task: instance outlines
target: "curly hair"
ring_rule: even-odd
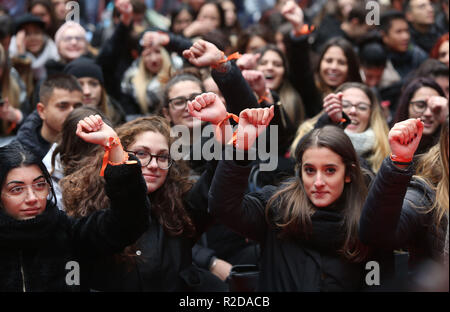
[[[184,234],[190,237],[195,236],[196,230],[192,220],[184,206],[183,199],[192,186],[192,183],[189,179],[189,169],[185,162],[181,161],[175,161],[170,168],[164,184],[157,190],[149,194],[152,205],[152,213],[155,214],[163,228],[169,235],[176,236]],[[142,117],[124,124],[117,129],[117,132],[125,150],[136,141],[136,136],[144,132],[154,132],[162,134],[166,139],[170,147],[173,140],[170,134],[170,127],[167,120],[158,116],[152,116],[148,117]]]

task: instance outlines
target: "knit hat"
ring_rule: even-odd
[[[60,42],[62,39],[65,32],[70,28],[75,28],[80,32],[82,37],[85,38],[86,38],[86,32],[84,28],[78,23],[73,21],[67,21],[58,29],[55,35],[55,43],[58,48]]]
[[[43,31],[45,28],[45,24],[40,17],[28,13],[25,14],[20,16],[15,20],[14,26],[15,26],[14,30],[14,34],[15,34],[19,31],[27,24],[35,24],[41,28]]]
[[[74,60],[67,64],[64,69],[64,73],[75,76],[77,78],[89,77],[97,79],[104,86],[104,80],[102,71],[100,66],[91,59],[85,57],[81,57]]]

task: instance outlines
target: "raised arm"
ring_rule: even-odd
[[[210,211],[222,223],[243,236],[259,242],[263,241],[267,227],[265,216],[265,205],[271,193],[273,193],[273,187],[265,187],[262,192],[251,194],[244,196],[248,183],[248,178],[251,168],[248,161],[220,160],[210,189],[208,202]],[[242,111],[239,117],[239,123],[236,138],[234,145],[237,151],[247,151],[253,144],[257,137],[267,126],[270,122],[273,116],[273,107],[269,108],[249,109]]]
[[[225,99],[228,112],[238,115],[243,110],[247,108],[259,108],[255,95],[236,64],[232,61],[226,61],[225,56],[214,44],[203,40],[199,40],[189,49],[183,52],[183,56],[192,64],[199,67],[204,67],[211,66],[213,69],[211,74]]]
[[[389,142],[391,147],[392,153],[390,158],[385,159],[370,189],[360,218],[359,233],[360,238],[363,243],[375,246],[384,249],[392,249],[405,247],[407,243],[411,241],[418,228],[420,215],[411,202],[405,199],[410,181],[414,172],[413,168],[411,164],[414,153],[417,148],[422,136],[423,124],[419,119],[411,119],[395,124],[389,133]]]
[[[129,160],[120,143],[114,130],[104,123],[99,115],[87,117],[79,122],[76,133],[80,137],[87,142],[102,145],[109,151],[109,156],[104,158],[108,163],[105,170],[105,188],[106,194],[110,200],[110,209],[98,211],[86,217],[73,221],[73,236],[79,252],[84,255],[96,255],[116,253],[121,251],[127,246],[135,242],[148,228],[150,205],[148,200],[146,184],[142,176],[141,167],[137,160]]]
[[[310,64],[310,47],[308,41],[308,31],[305,31],[304,17],[302,9],[293,1],[288,1],[284,6],[282,11],[283,16],[293,25],[293,31],[287,36],[290,53],[288,55],[290,67],[290,73],[289,78],[293,85],[300,94],[304,103],[306,115],[310,119],[320,112],[322,103],[321,99],[321,95],[315,84],[314,74]]]

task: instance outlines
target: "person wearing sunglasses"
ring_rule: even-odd
[[[405,88],[399,100],[399,104],[393,122],[394,124],[411,118],[420,118],[424,124],[423,135],[422,139],[415,153],[416,155],[425,153],[438,142],[441,128],[441,126],[448,114],[448,101],[443,90],[433,79],[429,78],[419,77],[410,82]]]

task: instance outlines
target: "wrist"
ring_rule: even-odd
[[[210,261],[209,266],[209,271],[213,271],[217,264],[217,259],[218,261],[217,257],[213,256]]]
[[[22,122],[23,116],[22,112],[18,109],[14,109],[14,116],[15,118],[13,122],[17,123],[15,124],[20,124],[21,120]]]
[[[402,168],[408,167],[408,166],[412,164],[413,157],[407,157],[399,156],[394,154],[390,154],[390,159],[394,165],[398,166]]]

